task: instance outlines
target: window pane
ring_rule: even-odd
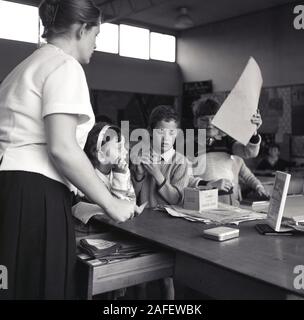
[[[102,23],[100,27],[100,33],[97,38],[96,43],[97,47],[96,50],[105,52],[118,54],[118,40],[119,42],[118,35],[118,30],[119,26],[115,24],[107,23]]]
[[[151,32],[150,37],[150,58],[153,59],[171,62],[175,62],[176,44],[176,40],[174,36],[162,34],[160,33]]]
[[[12,40],[22,41],[36,43],[38,42],[38,8],[33,6],[25,5],[20,4],[6,1],[0,1],[0,38]]]
[[[149,59],[149,30],[147,29],[130,26],[121,24],[120,27],[120,55],[123,56],[144,59]]]

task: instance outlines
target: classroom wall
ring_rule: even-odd
[[[214,91],[231,90],[246,64],[249,57],[253,56],[260,65],[264,80],[264,86],[274,86],[304,83],[304,61],[303,57],[304,49],[304,30],[295,30],[293,26],[293,20],[295,16],[293,12],[294,4],[289,4],[253,14],[231,19],[197,28],[183,32],[178,41],[177,60],[181,68],[184,81],[212,80],[214,85]]]
[[[90,65],[85,67],[88,83],[90,88],[97,89],[143,93],[155,94],[178,95],[181,93],[181,74],[178,65],[174,63],[170,63],[154,61],[148,61],[122,57],[115,55],[96,52],[93,57]],[[21,61],[35,50],[36,45],[27,43],[0,39],[0,81]]]

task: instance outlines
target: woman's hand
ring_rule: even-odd
[[[129,202],[131,201],[117,199],[113,197],[113,200],[110,207],[109,208],[105,208],[109,216],[115,221],[121,223],[126,221],[132,218],[137,214],[136,209],[139,210],[135,207],[137,207],[134,202]]]

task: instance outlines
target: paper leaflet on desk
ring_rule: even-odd
[[[260,93],[263,81],[260,69],[255,60],[251,56],[243,72],[235,86],[230,93],[213,119],[212,124],[230,136],[244,145],[247,145],[250,139],[256,130],[256,125],[252,124],[251,121],[252,116],[257,112]]]
[[[237,225],[241,222],[256,220],[265,219],[266,215],[263,213],[259,213],[249,210],[220,203],[218,209],[211,209],[204,211],[199,212],[197,211],[187,210],[181,207],[176,206],[172,205],[164,206],[164,208],[168,214],[172,215],[171,216],[184,218],[191,221],[196,221],[205,223],[228,224],[235,224]]]

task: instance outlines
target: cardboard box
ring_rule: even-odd
[[[205,190],[193,188],[185,188],[184,191],[184,208],[189,210],[202,211],[208,209],[214,209],[218,207],[218,189],[213,189]]]

